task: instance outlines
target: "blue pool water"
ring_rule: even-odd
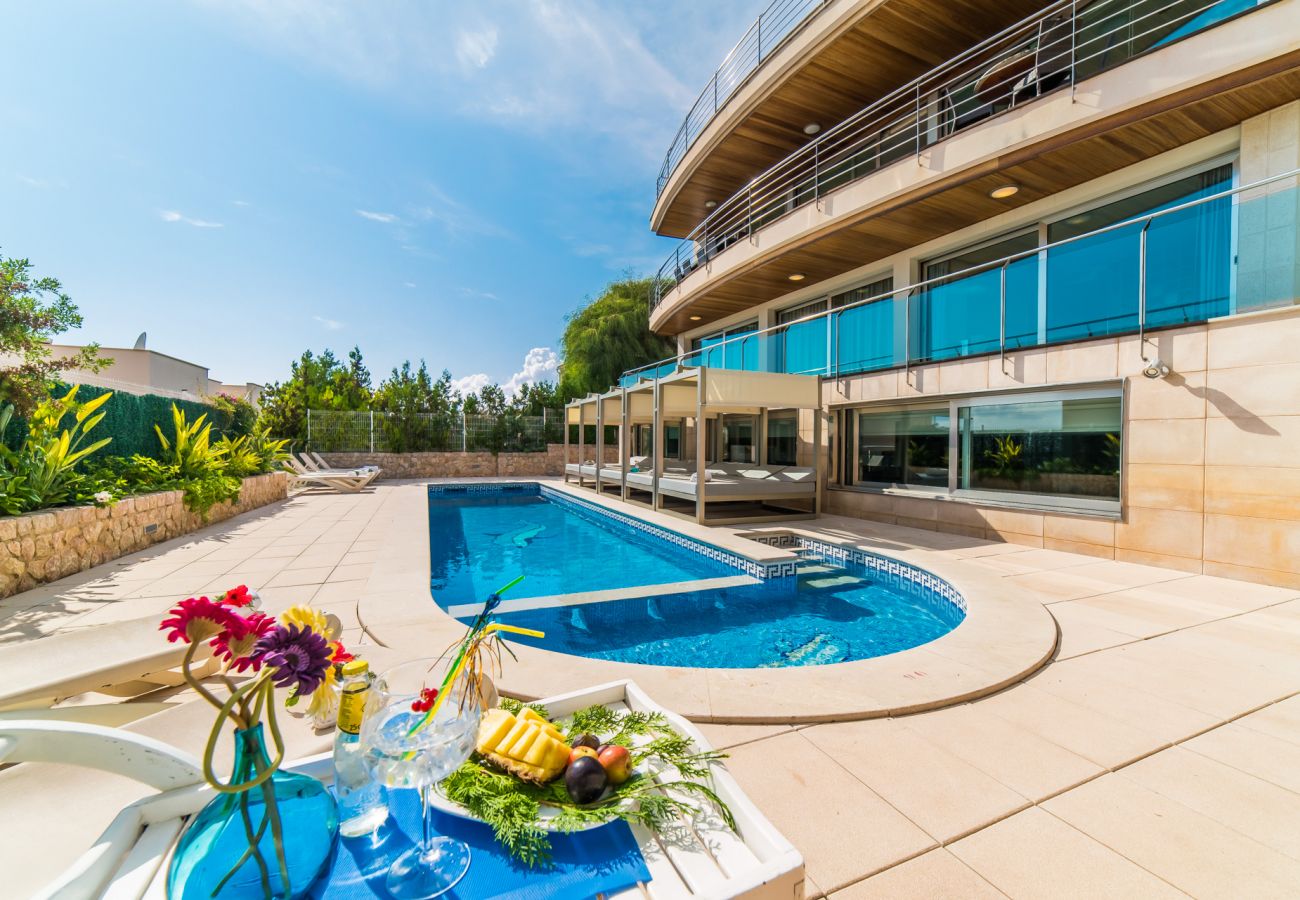
[[[519,638],[526,643],[552,650],[614,661],[700,668],[748,668],[822,665],[876,657],[924,644],[949,632],[963,620],[965,613],[949,600],[907,578],[862,565],[833,563],[813,554],[803,556],[797,577],[747,586],[517,612],[500,616],[502,622],[545,631],[546,639]]]
[[[673,592],[672,587],[686,581],[742,574],[740,569],[576,503],[528,484],[481,490],[431,489],[429,504],[433,596],[442,607],[481,603],[491,592],[522,573],[526,579],[505,597],[510,600],[622,588],[645,588],[632,598],[500,613],[499,621],[546,632],[545,639],[516,638],[548,650],[621,662],[704,668],[747,668],[822,665],[881,656],[924,644],[954,629],[966,616],[961,606],[939,592],[952,589],[927,574],[862,553],[857,563],[828,559],[813,548],[800,549],[796,575],[716,589]]]
[[[577,504],[551,502],[532,485],[498,492],[430,493],[429,508],[431,559],[431,591],[441,606],[483,602],[490,593],[522,573],[526,579],[505,596],[513,599],[671,583],[742,574],[737,569],[586,510]]]

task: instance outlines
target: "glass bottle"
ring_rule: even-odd
[[[343,665],[341,693],[333,755],[336,793],[339,807],[339,833],[345,837],[357,837],[373,833],[385,822],[389,814],[386,788],[373,778],[367,764],[360,738],[361,726],[370,685],[369,667],[365,660],[355,659]]]

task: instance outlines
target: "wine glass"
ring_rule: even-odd
[[[362,733],[367,762],[376,780],[392,787],[419,789],[423,821],[421,842],[400,856],[390,867],[385,886],[395,900],[422,900],[442,895],[460,881],[470,865],[470,849],[464,842],[447,836],[433,837],[429,792],[468,759],[475,745],[481,710],[480,693],[462,676],[447,689],[449,693],[433,720],[412,735],[411,730],[426,714],[412,708],[425,688],[439,688],[451,661],[446,659],[422,659],[400,665],[383,673],[370,690]]]

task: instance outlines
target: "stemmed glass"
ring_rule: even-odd
[[[437,688],[443,681],[450,659],[425,659],[404,663],[385,672],[372,686],[363,723],[362,738],[368,763],[375,778],[390,787],[418,788],[423,818],[421,842],[400,856],[389,869],[385,887],[396,900],[421,900],[439,896],[458,884],[470,865],[470,848],[462,841],[445,836],[433,837],[429,792],[468,759],[474,747],[481,713],[481,694],[462,676],[455,681],[433,720],[413,735],[409,732],[426,714],[412,708],[425,688]]]

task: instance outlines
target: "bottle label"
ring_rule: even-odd
[[[342,692],[337,720],[337,726],[340,731],[353,735],[359,735],[363,716],[368,686],[364,684],[346,689]]]

